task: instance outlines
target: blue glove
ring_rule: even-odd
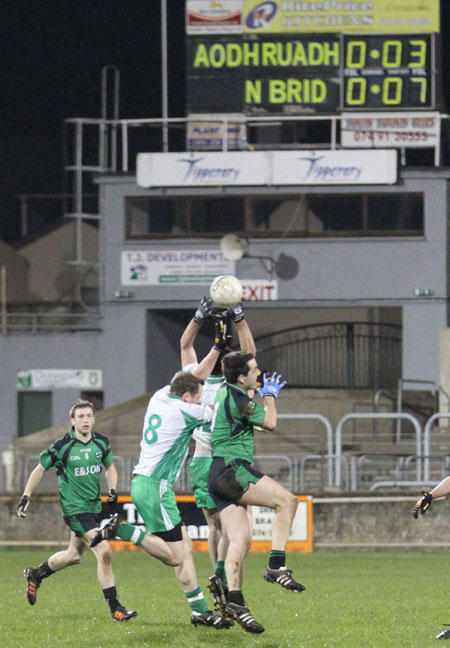
[[[243,309],[242,302],[239,302],[239,303],[228,309],[228,311],[232,319],[235,323],[238,323],[245,319],[244,311]]]
[[[274,372],[273,374],[263,373],[263,382],[262,387],[256,386],[258,393],[262,396],[271,396],[275,398],[278,396],[281,390],[287,383],[287,381],[281,382],[282,376]]]

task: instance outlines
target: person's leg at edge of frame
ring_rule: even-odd
[[[186,599],[191,610],[191,623],[195,626],[205,625],[217,629],[227,629],[234,625],[232,621],[226,619],[210,610],[200,586],[199,585],[192,553],[192,542],[189,537],[185,526],[181,526],[182,536],[181,542],[183,550],[183,560],[181,564],[175,567],[175,574],[183,589]]]
[[[35,605],[37,597],[37,591],[41,584],[42,580],[63,569],[69,566],[81,563],[86,546],[84,542],[72,531],[69,546],[63,551],[57,552],[48,558],[48,560],[42,563],[36,568],[27,567],[24,571],[24,575],[28,582],[27,591],[27,597],[30,604]]]
[[[220,512],[223,532],[229,539],[229,545],[225,565],[229,589],[227,602],[224,609],[225,615],[235,620],[248,632],[256,634],[264,632],[264,627],[254,619],[244,599],[242,590],[243,578],[243,570],[245,558],[250,548],[252,539],[252,529],[251,518],[247,511],[247,507],[230,504]]]
[[[305,587],[301,583],[297,583],[292,577],[292,571],[286,568],[286,548],[287,542],[298,505],[298,499],[280,484],[265,474],[257,483],[252,483],[242,497],[240,502],[273,508],[275,512],[272,524],[272,545],[269,559],[269,563],[264,572],[264,578],[267,582],[276,583],[289,590],[299,592],[304,591]]]
[[[103,592],[105,599],[109,606],[113,620],[121,622],[130,620],[137,616],[137,612],[129,609],[121,605],[118,598],[112,566],[112,550],[108,543],[102,542],[91,549],[97,560],[97,574],[98,580]],[[95,536],[96,530],[92,530],[82,537],[87,546],[90,546],[93,537]]]
[[[219,512],[215,509],[210,509],[203,507],[202,510],[209,527],[208,546],[209,553],[214,569],[214,574],[219,578],[225,591],[228,587],[225,570],[225,559],[228,549],[228,538],[222,532]]]

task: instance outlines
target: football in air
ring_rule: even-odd
[[[231,307],[237,304],[242,299],[243,289],[241,282],[234,275],[220,275],[215,278],[211,284],[210,289],[210,295],[214,302],[220,306],[227,307]]]

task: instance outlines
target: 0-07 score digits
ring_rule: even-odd
[[[392,76],[378,77],[351,77],[347,79],[345,86],[345,105],[349,107],[367,106],[390,107],[426,107],[429,102],[428,81],[427,77],[396,77]]]

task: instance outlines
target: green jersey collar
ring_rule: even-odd
[[[226,383],[227,386],[235,389],[246,395],[248,398],[248,395],[247,390],[244,389],[235,384],[234,384],[227,382]]]
[[[169,398],[181,400],[181,397],[177,395],[169,393],[168,396]]]
[[[224,376],[213,376],[211,375],[207,377],[206,382],[211,384],[224,382]]]

